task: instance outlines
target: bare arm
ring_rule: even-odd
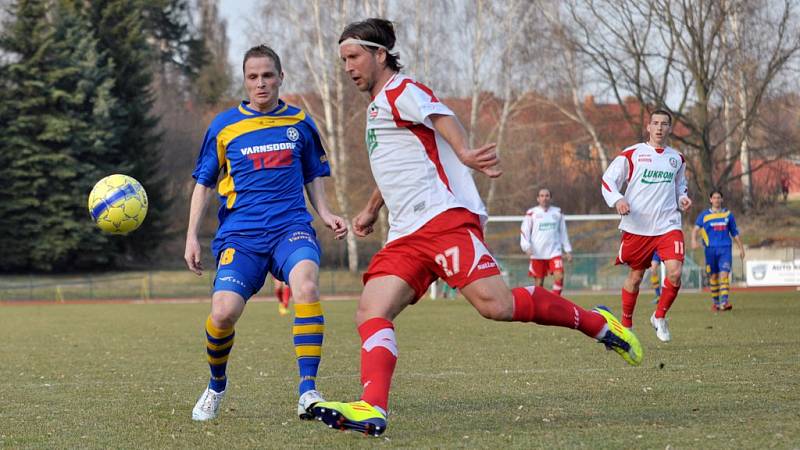
[[[184,258],[189,270],[197,275],[202,275],[201,249],[198,237],[200,223],[214,190],[214,189],[198,183],[194,188],[191,199],[189,217],[186,236],[186,242]]]
[[[503,172],[497,167],[499,160],[496,150],[496,144],[491,143],[477,149],[470,149],[466,146],[468,141],[466,132],[461,124],[456,117],[448,115],[432,114],[429,117],[434,127],[450,145],[461,162],[472,169],[479,171],[492,178],[499,177]]]
[[[741,239],[739,235],[733,237],[733,239],[739,249],[740,253],[740,256],[743,260],[745,257],[745,251],[742,240]]]
[[[353,219],[353,230],[356,235],[360,237],[364,237],[373,232],[373,226],[377,219],[379,211],[384,204],[384,201],[379,189],[375,187],[367,203],[360,213]]]
[[[699,246],[697,239],[697,236],[701,228],[696,225],[695,225],[692,231],[691,240],[691,245],[692,249],[697,249]]]
[[[311,204],[318,214],[320,218],[326,226],[333,231],[335,235],[335,239],[341,239],[345,237],[347,233],[347,228],[345,220],[339,216],[332,214],[327,203],[324,182],[320,176],[305,185],[306,190]]]

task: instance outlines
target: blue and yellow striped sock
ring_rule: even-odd
[[[315,382],[321,357],[321,349],[324,333],[324,317],[320,302],[309,304],[295,303],[295,314],[293,330],[293,337],[300,379],[299,390],[300,395],[311,389],[316,389]]]
[[[654,291],[656,296],[660,296],[661,294],[661,283],[660,276],[656,273],[652,273],[650,277],[651,285]]]
[[[206,347],[208,361],[211,373],[209,384],[209,388],[217,392],[225,391],[227,382],[226,370],[228,358],[234,342],[235,333],[233,327],[226,329],[219,329],[213,326],[210,314],[206,321],[206,336],[207,340]]]
[[[719,284],[717,280],[710,280],[709,282],[712,299],[714,304],[719,304],[719,292],[720,288]]]
[[[720,303],[728,303],[729,287],[729,278],[725,277],[720,280],[719,293],[720,299]]]

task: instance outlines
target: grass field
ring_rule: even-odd
[[[670,314],[673,343],[659,343],[647,321],[653,306],[643,294],[634,322],[645,349],[645,360],[641,367],[629,367],[614,353],[571,330],[522,324],[499,324],[482,319],[463,301],[426,301],[406,311],[396,322],[401,353],[394,381],[388,432],[378,439],[328,430],[319,422],[300,422],[296,417],[295,369],[290,336],[291,318],[277,316],[275,303],[252,303],[240,322],[229,368],[230,386],[221,417],[212,423],[191,422],[190,411],[207,380],[202,326],[209,304],[113,304],[0,306],[3,333],[0,393],[0,448],[313,448],[390,447],[415,448],[800,448],[800,295],[796,293],[734,293],[734,311],[712,314],[705,296],[694,294],[681,295]],[[358,339],[352,321],[355,301],[325,303],[327,329],[319,387],[330,400],[353,400],[358,396]],[[578,296],[576,301],[586,307],[602,301],[619,311],[619,299],[609,296]]]

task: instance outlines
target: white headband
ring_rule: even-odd
[[[375,42],[358,39],[352,38],[347,38],[339,44],[340,48],[345,45],[359,45],[372,47],[384,49],[388,54],[389,52],[386,46],[379,44]]]

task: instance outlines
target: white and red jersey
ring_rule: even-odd
[[[685,174],[685,160],[682,154],[670,147],[655,148],[645,143],[640,143],[626,149],[615,158],[602,176],[602,193],[608,206],[613,207],[618,200],[624,197],[630,206],[630,213],[622,218],[618,229],[631,233],[644,236],[660,236],[672,230],[680,230],[682,217],[679,208],[679,198],[688,197],[688,189]],[[619,191],[626,185],[624,195]]]
[[[372,173],[389,212],[389,230],[387,242],[414,232],[438,214],[449,209],[463,207],[479,215],[484,225],[488,214],[468,169],[457,157],[454,151],[446,141],[433,127],[430,116],[435,114],[444,115],[455,115],[450,109],[439,101],[429,88],[402,74],[396,73],[373,99],[367,110],[366,139]]]
[[[529,253],[532,259],[550,259],[562,255],[562,250],[570,254],[572,250],[568,236],[564,216],[559,207],[551,206],[546,209],[537,206],[528,210],[521,225],[520,246],[523,252]]]

